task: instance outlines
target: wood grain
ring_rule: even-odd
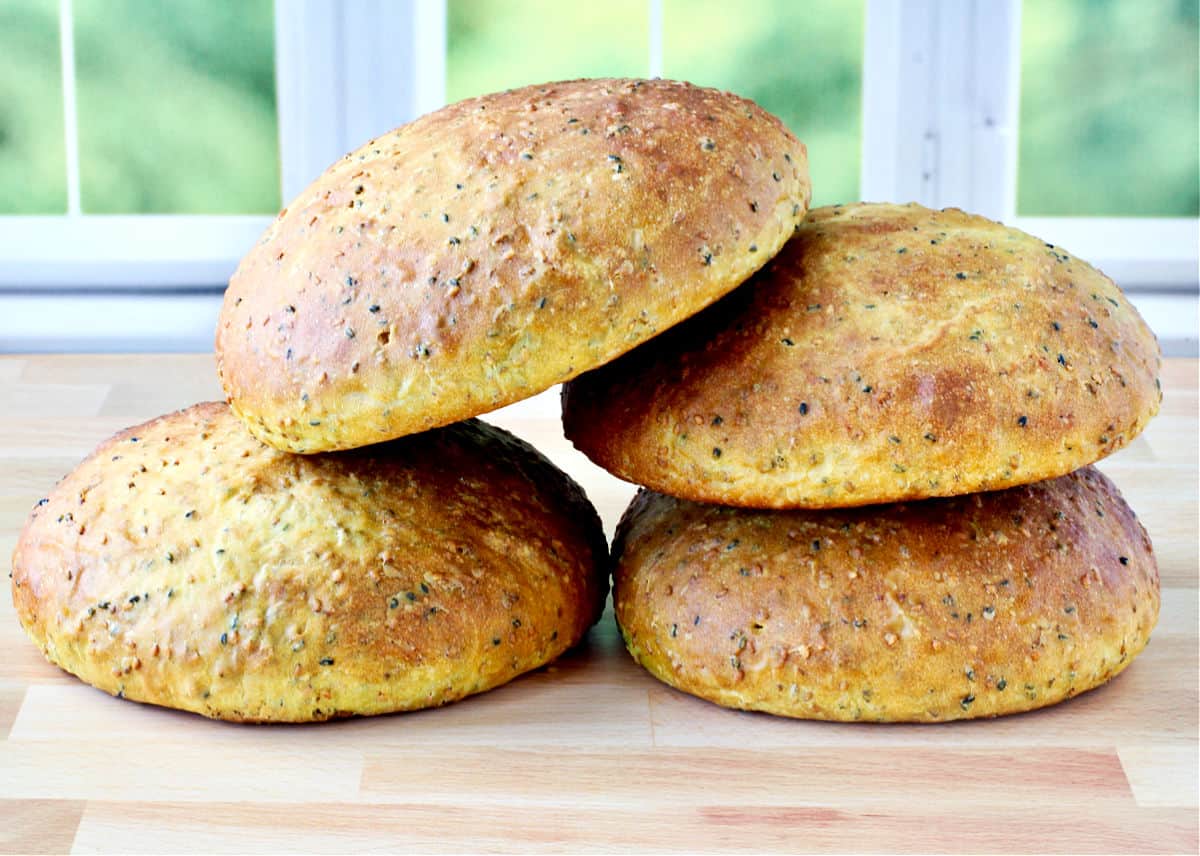
[[[1164,586],[1161,621],[1145,654],[1112,684],[1051,709],[1004,719],[933,726],[873,726],[797,722],[723,709],[673,691],[646,675],[625,654],[609,615],[563,660],[497,690],[440,710],[311,726],[234,726],[109,698],[49,666],[19,629],[7,594],[0,604],[0,852],[85,852],[610,851],[1197,852],[1198,613],[1198,362],[1172,359],[1164,369],[1164,410],[1137,442],[1103,463],[1155,540]],[[0,358],[0,550],[8,555],[32,503],[100,441],[120,428],[219,393],[209,356],[50,356]],[[562,438],[554,391],[488,417],[533,442],[583,484],[611,531],[634,489],[592,466]]]
[[[54,853],[65,852],[70,847],[85,808],[84,801],[53,799],[0,799],[0,848],[5,852],[36,853]]]

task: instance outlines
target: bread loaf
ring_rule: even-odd
[[[810,193],[805,148],[775,117],[737,96],[673,81],[583,80],[515,90],[456,103],[369,142],[331,167],[288,207],[244,259],[231,280],[219,319],[216,344],[221,379],[232,406],[256,436],[282,450],[309,452],[361,446],[455,422],[524,398],[614,358],[696,312],[737,286],[778,251],[806,212]]]
[[[552,660],[578,641],[599,616],[607,593],[606,546],[597,515],[577,485],[524,442],[477,420],[362,451],[305,457],[280,453],[252,438],[224,404],[202,404],[149,422],[109,439],[38,504],[21,534],[13,558],[13,599],[21,624],[53,663],[111,694],[224,719],[251,721],[305,721],[437,706],[498,685]]]
[[[691,500],[755,507],[839,507],[991,490],[1059,476],[1102,458],[1132,441],[1158,410],[1160,353],[1154,336],[1114,283],[1086,262],[1022,232],[957,210],[934,211],[915,205],[854,204],[814,210],[780,255],[743,287],[704,313],[611,364],[571,381],[563,391],[565,433],[592,460],[624,479]]]
[[[1145,646],[1159,611],[1159,577],[1149,538],[1112,483],[1091,467],[1061,478],[1002,491],[916,503],[832,511],[758,511],[692,503],[647,491],[640,493],[623,517],[614,546],[614,600],[617,619],[632,656],[663,682],[722,705],[810,719],[931,722],[1009,714],[1049,705],[1098,686],[1123,670]]]

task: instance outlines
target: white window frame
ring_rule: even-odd
[[[204,215],[93,215],[80,211],[71,0],[59,0],[68,186],[68,213],[50,216],[0,216],[0,351],[95,350],[191,351],[210,349],[222,291],[241,257],[267,227],[274,216]],[[446,0],[275,0],[275,63],[282,199],[287,202],[334,161],[368,139],[444,104]]]
[[[1127,290],[1196,291],[1199,220],[1192,218],[1018,217],[1016,207],[1020,66],[1021,1],[1017,0],[869,0],[865,50],[864,91],[864,141],[862,191],[864,199],[912,200],[936,207],[956,206],[997,219],[1065,247],[1103,269]]]
[[[1198,226],[1197,218],[1015,217],[1021,0],[866,0],[861,198],[961,207],[1020,227],[1099,265],[1137,299],[1140,293],[1171,296],[1160,321],[1195,342]],[[54,300],[94,307],[92,329],[74,331],[83,347],[207,348],[220,292],[240,257],[268,225],[270,216],[88,215],[79,211],[71,27],[62,26],[69,212],[61,216],[0,216],[0,350],[43,349],[72,341],[66,314],[46,310]],[[282,199],[287,202],[338,157],[384,131],[441,105],[445,98],[446,0],[276,0],[275,46]],[[129,333],[119,306],[154,296],[161,321],[155,334]],[[648,0],[649,34],[647,74],[662,74],[662,0]],[[210,296],[204,312],[185,300],[172,305],[170,295]],[[59,0],[63,22],[71,21],[71,0]]]
[[[347,4],[313,0],[277,0],[275,47],[282,200],[290,199],[333,161],[365,140],[442,104],[444,97],[445,2],[362,0]],[[26,290],[76,288],[162,289],[219,286],[225,282],[242,256],[274,218],[269,215],[98,215],[81,213],[79,198],[79,163],[75,96],[72,0],[59,0],[67,164],[68,213],[50,216],[0,216],[0,287]]]

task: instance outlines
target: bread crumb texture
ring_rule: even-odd
[[[620,629],[634,658],[663,682],[721,705],[807,719],[934,722],[1016,713],[1052,704],[1098,686],[1120,672],[1145,647],[1159,612],[1159,576],[1148,536],[1111,482],[1091,467],[1057,479],[997,492],[923,502],[836,511],[756,511],[698,504],[643,490],[624,514],[614,546],[614,602]]]
[[[106,441],[37,505],[20,536],[13,557],[12,593],[20,623],[52,663],[111,694],[228,720],[297,722],[437,706],[496,686],[553,659],[578,641],[599,616],[607,593],[606,547],[599,520],[580,488],[528,445],[503,431],[474,420],[365,451],[303,457],[279,453],[252,438],[224,404],[206,403],[153,420]]]
[[[219,375],[232,406],[258,438],[280,449],[305,453],[361,446],[443,425],[525,398],[617,356],[727,294],[775,255],[803,218],[811,198],[805,147],[776,118],[739,96],[677,82],[609,79],[557,83],[508,91],[454,104],[378,138],[337,162],[285,210],[241,263],[226,292],[216,337]]]
[[[635,351],[568,384],[563,392],[565,432],[589,458],[624,479],[687,499],[753,507],[840,507],[992,490],[1059,476],[1097,460],[1128,444],[1157,412],[1161,400],[1159,347],[1151,331],[1111,279],[1060,247],[960,210],[866,203],[815,209],[777,258],[741,288],[711,308]]]

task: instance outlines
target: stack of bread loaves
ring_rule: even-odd
[[[523,441],[471,418],[563,382],[566,432],[596,463],[658,492],[640,493],[617,531],[616,612],[632,654],[662,680],[724,704],[808,717],[928,720],[1005,713],[1049,703],[1096,685],[1121,669],[1144,645],[1157,613],[1157,577],[1148,539],[1112,485],[1087,465],[1135,437],[1158,406],[1156,342],[1113,283],[1064,251],[977,217],[910,206],[856,205],[811,212],[806,149],[772,116],[740,97],[669,81],[592,80],[536,86],[463,102],[421,118],[348,154],[291,203],[244,259],[227,290],[216,336],[218,371],[229,402],[193,405],[107,440],[34,509],[13,554],[13,597],[22,623],[51,661],[115,695],[235,720],[298,721],[435,706],[493,687],[559,656],[600,617],[610,578],[600,519],[576,484]]]
[[[806,213],[809,194],[805,149],[775,118],[739,97],[675,82],[599,80],[522,89],[455,104],[371,142],[334,165],[284,211],[245,258],[228,288],[217,331],[219,374],[231,404],[199,404],[110,438],[37,505],[19,539],[13,558],[13,596],[19,619],[51,661],[109,693],[232,720],[301,721],[433,706],[487,689],[556,658],[600,617],[608,590],[607,548],[598,517],[578,486],[525,442],[469,418],[545,389],[625,352],[730,292],[779,250]]]
[[[649,344],[565,386],[565,432],[595,462],[645,487],[621,521],[614,547],[615,612],[632,655],[668,684],[722,704],[798,717],[844,720],[932,721],[1013,713],[1047,705],[1099,685],[1125,667],[1145,645],[1158,613],[1159,581],[1149,539],[1111,482],[1088,465],[1136,437],[1160,405],[1158,343],[1112,281],[1066,251],[980,217],[916,206],[857,204],[814,210],[777,258],[736,293]]]

